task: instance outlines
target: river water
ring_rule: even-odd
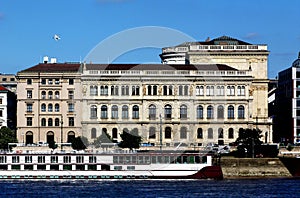
[[[132,198],[136,197],[140,197],[144,198],[149,197],[231,197],[289,197],[300,197],[300,179],[284,178],[279,179],[243,179],[221,180],[96,180],[92,181],[80,180],[34,181],[0,181],[0,197],[43,197],[54,197],[56,198],[61,197],[65,198],[70,197],[120,197],[124,198],[128,197]]]

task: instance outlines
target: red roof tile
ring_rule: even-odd
[[[5,86],[0,85],[0,91],[7,91],[9,90],[4,87]]]
[[[19,72],[74,72],[79,71],[80,65],[79,63],[51,63],[43,64],[45,63],[41,63],[37,65],[21,71]]]

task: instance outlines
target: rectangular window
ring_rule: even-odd
[[[12,163],[19,163],[19,156],[12,156]]]
[[[71,156],[63,156],[63,163],[71,163]]]
[[[68,94],[68,98],[70,99],[74,99],[74,91],[69,91]]]
[[[42,85],[45,85],[46,83],[46,79],[42,79],[41,82]]]
[[[69,117],[69,126],[74,126],[74,117]]]
[[[0,117],[3,117],[3,110],[0,110]]]
[[[48,83],[49,85],[53,84],[53,80],[52,79],[48,79]]]
[[[26,119],[27,123],[27,126],[32,126],[32,117],[27,117]]]
[[[25,156],[25,163],[32,163],[32,156]]]
[[[30,104],[27,104],[27,112],[32,112],[32,106],[34,105]]]
[[[27,90],[27,98],[31,99],[32,97],[32,90]]]
[[[2,104],[2,98],[0,98],[0,104]]]
[[[38,163],[45,163],[45,156],[38,156]]]
[[[51,163],[58,163],[58,156],[51,156]]]
[[[74,79],[69,79],[69,85],[73,85],[74,83]]]
[[[55,79],[55,83],[56,85],[60,84],[60,80],[59,79]]]
[[[68,106],[68,112],[74,112],[74,103],[69,103]]]

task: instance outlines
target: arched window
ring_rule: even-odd
[[[59,91],[55,91],[55,98],[58,99],[60,98],[60,94]]]
[[[149,85],[147,87],[147,95],[152,95],[152,87],[153,86]]]
[[[230,96],[234,96],[235,94],[235,87],[233,86],[227,86],[227,95]]]
[[[75,133],[73,131],[70,131],[69,133],[68,131],[67,142],[70,143],[75,139]]]
[[[238,108],[238,118],[240,119],[244,119],[245,117],[245,111],[244,106],[240,105]]]
[[[140,91],[139,87],[140,86],[132,86],[132,95],[139,95],[139,89]]]
[[[103,86],[100,86],[100,95],[105,95],[105,86],[101,85]]]
[[[122,118],[124,119],[128,119],[128,106],[124,105],[122,107]]]
[[[197,131],[197,139],[203,139],[203,132],[202,128],[198,128]]]
[[[180,139],[187,139],[187,128],[185,127],[181,127],[180,132]]]
[[[213,119],[214,115],[213,113],[214,109],[213,111],[213,106],[211,105],[210,104],[207,108],[207,119]]]
[[[41,120],[41,126],[46,126],[46,120],[47,119],[43,118]]]
[[[218,137],[219,139],[223,139],[224,137],[223,133],[223,129],[221,128],[219,128],[218,131]]]
[[[48,93],[48,99],[52,99],[53,97],[53,93],[54,92],[50,91]]]
[[[171,84],[169,87],[169,95],[173,95],[173,86]]]
[[[104,95],[107,96],[108,94],[108,86],[106,84],[104,87]]]
[[[53,126],[53,120],[54,119],[50,118],[48,120],[48,126]]]
[[[60,107],[59,104],[55,104],[55,112],[59,112],[60,111]]]
[[[112,115],[112,119],[117,119],[118,117],[118,106],[117,105],[113,105],[112,108],[111,112],[112,110],[111,114],[112,113],[111,117]]]
[[[155,131],[156,131],[155,127],[150,127],[149,130],[149,139],[155,139],[156,137]]]
[[[153,95],[157,95],[157,89],[158,91],[157,86],[158,85],[154,85],[153,88]]]
[[[220,96],[224,96],[224,86],[217,86],[217,95]]]
[[[223,119],[224,117],[224,107],[221,105],[219,105],[217,109],[217,118],[219,119]]]
[[[171,105],[166,105],[164,108],[165,115],[165,119],[171,119],[172,117],[172,109]]]
[[[166,127],[165,130],[165,139],[171,139],[171,127]]]
[[[213,130],[214,129],[210,128],[208,130],[208,139],[213,139]]]
[[[163,95],[168,95],[168,88],[165,84],[163,87]]]
[[[181,97],[183,94],[183,86],[181,85],[179,85],[179,93],[178,93]]]
[[[41,106],[41,110],[42,112],[46,112],[46,104],[43,103]]]
[[[52,104],[48,104],[48,112],[52,112],[53,110],[53,105]]]
[[[234,119],[234,108],[231,104],[229,107],[228,105],[228,119]]]
[[[188,96],[189,89],[188,85],[185,85],[184,88],[184,95],[187,96]]]
[[[31,131],[27,131],[29,132],[26,132],[26,140],[25,141],[26,145],[29,144],[33,144],[33,133]]]
[[[97,118],[97,106],[96,105],[92,105],[90,108],[90,118],[94,119]]]
[[[112,131],[112,137],[113,139],[117,139],[118,137],[118,132],[117,128],[113,128]]]
[[[41,92],[41,97],[42,99],[46,99],[46,92],[44,91]]]
[[[133,108],[132,114],[133,112],[132,117],[134,119],[138,119],[139,117],[139,107],[136,105],[134,105]]]
[[[180,108],[180,119],[187,119],[187,106],[185,105],[181,105]]]
[[[118,86],[111,86],[111,95],[118,96],[119,94],[119,90]]]
[[[59,126],[60,125],[60,121],[59,118],[55,118],[55,126]]]
[[[197,119],[203,119],[203,107],[200,105],[198,105],[197,108]]]
[[[97,96],[98,94],[98,86],[94,85],[93,85],[91,86],[90,87],[90,96]]]
[[[228,137],[229,139],[233,139],[234,137],[234,132],[233,128],[229,128],[228,133]]]
[[[156,119],[156,106],[152,104],[152,105],[149,106],[149,119],[154,120]]]
[[[200,95],[200,86],[196,86],[195,92],[196,96]]]
[[[96,131],[97,133],[96,128],[92,128],[91,131],[91,139],[95,139],[97,136]]]
[[[245,94],[245,86],[238,86],[237,89],[237,95],[240,96],[244,96]]]
[[[47,132],[47,141],[48,145],[49,143],[53,143],[54,141],[54,133],[52,131],[48,131],[50,132]]]
[[[107,114],[107,106],[106,105],[102,105],[101,108],[101,118],[103,119],[107,119],[108,115]]]

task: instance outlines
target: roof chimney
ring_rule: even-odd
[[[43,59],[43,63],[46,64],[47,64],[49,60],[48,56],[44,56]]]
[[[57,63],[57,59],[55,58],[52,58],[50,59],[50,63],[54,64],[52,63]]]

